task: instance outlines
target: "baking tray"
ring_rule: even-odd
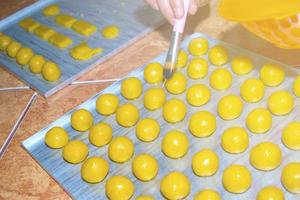
[[[0,22],[0,30],[20,42],[25,46],[32,48],[35,52],[44,56],[49,60],[52,60],[60,66],[62,73],[60,80],[52,83],[44,80],[41,75],[37,75],[30,73],[27,66],[23,69],[16,63],[14,59],[10,59],[4,52],[0,53],[0,63],[7,69],[13,73],[45,97],[49,96],[70,83],[84,73],[89,70],[94,66],[104,61],[108,58],[120,51],[160,25],[164,23],[162,16],[148,7],[143,1],[127,0],[84,0],[44,0],[37,2],[5,19]],[[72,38],[73,42],[72,46],[66,49],[61,50],[32,34],[22,29],[17,23],[22,19],[29,16],[38,21],[53,28],[57,31]],[[78,34],[71,29],[67,29],[56,24],[53,17],[45,17],[41,12],[43,8],[54,3],[59,5],[62,13],[71,15],[79,19],[83,19],[96,25],[98,29],[97,32],[88,38]],[[70,57],[69,52],[70,48],[86,40],[91,47],[100,47],[104,50],[103,53],[95,56],[91,59],[84,61],[77,61]],[[120,34],[118,38],[110,40],[103,38],[100,31],[107,25],[117,25],[120,30]]]
[[[189,178],[191,182],[191,190],[190,195],[185,199],[192,199],[195,194],[201,189],[210,188],[217,190],[225,200],[238,200],[255,199],[256,193],[263,187],[271,184],[276,185],[284,191],[287,200],[296,200],[299,196],[292,195],[283,188],[280,182],[280,176],[283,166],[290,161],[295,161],[300,162],[300,151],[292,151],[286,148],[281,142],[281,132],[288,122],[295,120],[300,121],[300,99],[295,97],[295,106],[292,114],[279,117],[273,116],[273,121],[272,128],[268,133],[255,135],[248,131],[250,139],[249,147],[244,153],[235,155],[229,154],[224,151],[220,145],[220,138],[224,130],[232,126],[240,126],[245,127],[245,119],[250,110],[259,107],[266,107],[266,99],[274,90],[285,89],[291,91],[291,87],[293,79],[300,72],[286,65],[248,51],[211,38],[198,32],[185,39],[182,45],[183,49],[187,50],[187,45],[192,38],[200,37],[204,37],[208,39],[210,47],[216,44],[221,44],[227,48],[231,59],[234,55],[246,55],[252,59],[256,67],[250,74],[238,77],[232,72],[234,79],[231,88],[225,91],[216,91],[209,87],[209,74],[205,79],[194,80],[188,79],[188,87],[196,83],[202,83],[207,85],[211,90],[211,99],[209,103],[200,107],[192,107],[185,101],[185,93],[178,95],[167,94],[168,99],[174,97],[183,99],[187,107],[187,115],[182,122],[175,124],[168,124],[162,118],[161,109],[154,111],[149,111],[143,107],[143,96],[130,102],[136,105],[140,111],[140,118],[150,117],[159,120],[161,131],[159,138],[150,143],[143,143],[138,140],[135,135],[135,127],[127,128],[123,128],[115,122],[115,116],[104,117],[98,114],[95,109],[95,101],[100,94],[107,93],[115,93],[120,99],[120,104],[127,102],[120,94],[120,88],[121,80],[115,83],[80,105],[29,138],[22,143],[24,147],[32,156],[65,190],[73,199],[106,199],[104,187],[106,180],[112,175],[125,175],[133,181],[136,187],[135,197],[141,194],[148,194],[152,195],[157,199],[163,199],[159,191],[159,185],[161,178],[169,172],[175,170],[183,171]],[[94,116],[94,123],[102,121],[106,122],[112,125],[113,129],[113,136],[125,135],[133,141],[135,146],[135,155],[145,152],[153,155],[158,159],[160,167],[158,175],[154,180],[145,183],[141,182],[134,177],[131,172],[131,165],[132,159],[124,164],[117,164],[110,161],[107,154],[107,146],[100,148],[95,147],[88,142],[88,133],[80,133],[72,129],[70,123],[70,117],[73,112],[80,108],[84,108],[89,110]],[[258,69],[267,62],[276,63],[281,65],[286,70],[286,80],[279,87],[273,88],[267,87],[264,99],[257,103],[251,104],[244,102],[244,110],[242,114],[238,119],[227,121],[222,120],[218,115],[216,109],[218,100],[223,96],[229,94],[235,94],[239,95],[239,87],[243,81],[250,77],[258,77]],[[60,126],[67,130],[71,139],[78,139],[84,141],[89,147],[90,151],[89,156],[101,156],[110,162],[110,173],[103,182],[96,184],[88,184],[81,179],[80,172],[81,164],[74,165],[66,163],[62,157],[62,150],[54,150],[47,147],[44,142],[44,135],[50,128],[56,126]],[[249,150],[256,144],[263,141],[270,141],[279,145],[282,151],[283,157],[281,165],[276,169],[266,173],[255,169],[249,164],[248,157]],[[251,188],[245,193],[237,195],[229,193],[223,188],[221,179],[224,168],[233,163],[245,165],[252,172],[253,182]],[[189,153],[182,158],[174,160],[166,157],[161,151],[161,141],[165,133],[173,129],[177,129],[187,133],[190,143]],[[220,167],[217,173],[211,177],[201,178],[193,174],[191,167],[191,160],[194,153],[204,148],[211,148],[218,154],[220,161]],[[217,128],[214,134],[206,138],[196,138],[189,133],[188,126],[188,120],[191,114],[200,110],[207,110],[213,113],[217,119]],[[143,80],[144,91],[152,86],[144,82],[143,77],[143,73],[144,65],[127,75],[126,77],[133,76]],[[165,58],[165,52],[150,62],[156,61],[163,63]],[[209,73],[218,67],[209,64]],[[226,64],[225,67],[231,71],[230,64]],[[178,69],[185,73],[186,68]],[[207,58],[207,54],[203,57]]]

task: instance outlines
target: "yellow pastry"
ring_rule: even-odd
[[[205,59],[198,57],[200,58],[193,58],[189,63],[187,69],[187,73],[190,78],[195,79],[203,78],[207,75],[208,71],[208,63]]]
[[[188,49],[191,55],[192,54],[194,56],[200,56],[206,54],[208,49],[209,44],[208,43],[207,39],[200,37],[199,38],[195,38],[191,40],[188,46]]]
[[[210,91],[207,86],[206,86],[203,84],[197,84],[192,86],[187,90],[186,97],[186,98],[189,104],[190,104],[193,106],[201,106],[206,104],[210,99]]]
[[[207,111],[199,111],[192,115],[189,121],[189,129],[192,134],[196,137],[207,137],[214,133],[216,129],[216,119],[214,115]]]
[[[16,41],[13,41],[7,46],[6,51],[8,56],[12,58],[15,58],[17,54],[17,53],[21,48],[22,47],[21,43],[20,43]]]
[[[297,76],[293,83],[293,88],[292,88],[295,95],[300,98],[300,75],[298,76]]]
[[[128,138],[125,136],[120,136],[113,138],[113,139],[109,145],[108,150],[108,155],[111,160],[118,163],[123,163],[127,161],[133,156],[134,152],[134,145],[132,141]]]
[[[283,168],[281,176],[281,182],[285,189],[291,193],[298,194],[300,194],[300,162],[292,162],[288,164]]]
[[[149,195],[140,195],[142,196],[138,196],[135,200],[155,200],[155,198]]]
[[[93,124],[93,117],[91,113],[88,110],[84,109],[79,109],[72,113],[71,118],[71,124],[74,129],[78,131],[85,131],[91,128]]]
[[[143,101],[144,105],[144,107],[148,109],[149,110],[154,110],[158,109],[162,107],[166,100],[166,95],[163,89],[161,88],[150,88],[145,92]]]
[[[68,142],[69,140],[68,133],[61,127],[54,127],[47,131],[47,132],[45,136],[45,143],[46,143],[48,147],[56,149],[64,147]]]
[[[229,95],[222,97],[219,101],[217,107],[218,113],[221,118],[225,120],[231,120],[239,117],[241,114],[243,110],[243,104],[241,100],[238,96],[234,95]]]
[[[134,77],[130,77],[122,81],[121,86],[121,93],[125,99],[132,100],[138,98],[142,93],[143,88],[142,83],[138,78]]]
[[[104,122],[99,122],[91,127],[89,131],[89,139],[90,143],[98,147],[101,147],[108,144],[111,141],[112,137],[112,129],[110,125]]]
[[[222,68],[221,69],[217,69],[212,72],[210,78],[210,86],[215,89],[218,90],[224,90],[230,88],[232,83],[232,76],[230,72],[226,69]]]
[[[282,137],[282,141],[285,146],[293,150],[300,150],[300,122],[292,121],[294,122],[290,122],[283,130]]]
[[[17,63],[21,65],[25,65],[29,63],[30,59],[34,56],[34,51],[33,53],[32,49],[25,47],[21,47],[21,48],[17,53],[16,57]]]
[[[176,130],[172,130],[172,131],[167,132],[163,139],[161,144],[163,153],[170,158],[176,159],[182,157],[187,153],[189,146],[189,141],[186,135],[186,134]]]
[[[128,103],[122,105],[117,109],[116,114],[116,120],[119,124],[120,125],[124,127],[129,127],[134,126],[137,122],[139,118],[139,111],[135,105]]]
[[[103,94],[99,96],[96,101],[96,108],[97,112],[101,114],[102,115],[110,115],[116,112],[117,109],[119,104],[119,98],[114,94]]]
[[[284,80],[285,78],[285,73],[281,68],[280,66],[273,64],[266,64],[261,68],[260,73],[260,79],[263,81],[266,86],[272,86],[272,87],[280,85]]]
[[[283,194],[282,190],[275,186],[269,186],[262,188],[258,193],[256,197],[256,200],[285,200],[284,193]]]
[[[58,24],[67,28],[71,28],[73,24],[77,21],[77,19],[69,15],[63,14],[59,14],[61,15],[57,15],[55,18],[55,22]]]
[[[254,67],[252,62],[250,58],[243,56],[238,56],[234,58],[233,58],[231,62],[231,67],[233,72],[238,75],[244,75],[250,73],[253,69]]]
[[[1,51],[5,51],[6,49],[13,40],[11,37],[3,34],[4,35],[0,35],[0,49]]]
[[[217,154],[213,151],[209,149],[203,149],[195,154],[192,159],[192,167],[193,171],[197,176],[206,177],[214,175],[217,171],[219,167],[219,159]]]
[[[49,38],[56,33],[55,30],[54,30],[51,28],[45,25],[41,25],[43,24],[40,25],[36,28],[34,29],[33,33],[40,38],[44,40],[48,41]]]
[[[76,32],[80,34],[85,36],[89,36],[95,33],[97,29],[98,28],[94,25],[86,21],[82,20],[78,20],[72,24],[72,29]]]
[[[272,118],[271,114],[267,109],[261,108],[256,108],[249,113],[246,119],[246,124],[249,130],[254,133],[258,134],[267,132],[271,127],[272,125]]]
[[[171,78],[166,81],[165,86],[168,92],[172,94],[180,94],[184,92],[186,88],[187,82],[187,80],[185,76],[180,72],[175,72],[172,76]]]
[[[143,75],[144,75],[144,80],[149,83],[151,84],[158,83],[162,82],[164,78],[163,75],[163,68],[161,64],[157,62],[152,62],[154,63],[150,63],[145,67]]]
[[[168,100],[164,105],[163,108],[163,117],[167,122],[172,123],[176,123],[181,121],[185,118],[186,112],[186,108],[185,104],[181,100],[173,98],[173,99]]]
[[[154,119],[149,118],[145,118],[145,119],[140,120],[137,125],[135,131],[136,129],[136,137],[140,140],[144,142],[150,142],[155,140],[158,136],[160,132],[160,126],[158,122]]]
[[[184,68],[186,66],[188,59],[188,55],[185,51],[181,49],[178,53],[177,61],[176,66],[178,68]]]
[[[83,142],[78,140],[73,140],[69,142],[64,146],[63,151],[63,158],[68,162],[72,164],[77,164],[83,161],[87,156],[89,152],[88,146]]]
[[[148,154],[144,153],[141,154],[135,157],[132,163],[132,171],[136,178],[137,178],[142,181],[149,181],[155,178],[158,172],[158,168],[159,169],[157,160],[152,156]]]
[[[55,4],[51,5],[43,9],[43,15],[48,16],[53,16],[59,14],[60,10],[60,8],[58,4]]]
[[[199,192],[195,195],[194,200],[221,200],[221,197],[217,191],[210,189],[206,189],[204,190],[203,190]]]
[[[68,47],[73,43],[72,39],[67,36],[64,35],[60,33],[55,33],[51,36],[50,36],[48,41],[53,45],[61,49],[67,48]]]
[[[40,55],[34,55],[29,62],[29,68],[32,73],[41,73],[42,71],[43,65],[44,65],[46,61],[44,57]]]
[[[228,55],[227,51],[224,47],[220,45],[216,45],[209,50],[208,55],[209,60],[213,65],[217,66],[221,66],[227,63],[228,61]]]
[[[285,115],[289,113],[293,110],[294,106],[294,101],[293,97],[289,92],[284,90],[279,90],[281,91],[277,91],[271,94],[268,99],[268,107],[272,114],[277,115]]]
[[[249,144],[249,137],[245,129],[240,127],[233,127],[226,129],[223,134],[221,140],[221,145],[224,150],[229,153],[236,154],[244,152],[247,148]]]
[[[32,32],[41,24],[35,20],[31,18],[26,18],[24,19],[19,22],[20,27],[21,27],[27,31],[30,32]]]
[[[113,39],[118,37],[119,35],[119,29],[118,27],[114,25],[109,25],[111,26],[105,26],[107,27],[103,28],[102,33],[103,37],[107,39]]]
[[[107,161],[100,157],[91,157],[84,161],[83,165],[82,163],[81,171],[81,175],[83,180],[89,183],[98,183],[104,180],[104,179],[107,175],[109,171],[109,164]]]
[[[77,60],[86,60],[91,59],[94,55],[98,54],[100,54],[104,51],[103,50],[102,48],[92,48],[85,42],[82,43],[74,47],[70,50],[70,53],[71,57]]]
[[[241,85],[240,90],[240,94],[242,98],[246,101],[250,103],[255,103],[259,101],[264,97],[265,91],[265,87],[263,83],[260,79],[251,78],[249,79],[248,79]]]
[[[42,68],[42,75],[45,80],[50,81],[56,81],[60,79],[61,75],[61,71],[58,65],[51,61],[46,61]]]
[[[111,200],[128,200],[134,195],[135,187],[131,180],[129,179],[125,176],[121,176],[117,175],[118,176],[111,176],[107,181],[105,185],[105,189],[107,197]]]

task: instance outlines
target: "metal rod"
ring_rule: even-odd
[[[96,80],[80,81],[75,81],[71,83],[69,84],[71,85],[88,85],[97,84],[101,84],[111,82],[119,81],[121,79],[104,79],[102,80]]]
[[[36,98],[37,94],[37,93],[34,92],[27,104],[20,115],[12,129],[8,135],[8,136],[4,142],[0,150],[0,160],[1,160],[4,154],[8,147],[15,135],[17,131],[25,117],[33,103]]]
[[[0,88],[0,92],[10,91],[23,90],[27,90],[31,88],[27,86],[18,86],[16,87],[10,87]]]

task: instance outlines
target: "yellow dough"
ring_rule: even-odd
[[[233,127],[226,129],[223,134],[221,140],[221,145],[224,150],[229,153],[236,154],[244,152],[247,148],[249,144],[249,137],[245,129],[240,127]]]
[[[77,19],[69,15],[63,14],[59,14],[61,15],[57,15],[55,18],[55,22],[58,24],[67,28],[71,28],[73,24],[77,21]]]
[[[209,50],[208,55],[209,60],[213,65],[217,66],[221,66],[227,63],[228,61],[228,54],[226,49],[220,45],[216,45]]]
[[[160,190],[162,194],[166,199],[171,200],[178,200],[183,199],[190,194],[190,182],[187,176],[180,172],[174,171],[170,173],[163,177],[160,183]]]
[[[158,83],[162,82],[164,78],[163,75],[163,68],[161,64],[157,62],[152,62],[154,63],[150,63],[145,67],[144,72],[144,80],[149,83],[151,84]]]
[[[86,21],[80,20],[78,20],[72,24],[72,29],[76,32],[80,34],[85,36],[89,36],[95,33],[97,29],[98,28],[94,25]]]
[[[117,109],[116,116],[116,120],[118,123],[120,125],[124,127],[130,127],[135,125],[139,119],[139,111],[135,105],[128,103],[122,105]]]
[[[48,42],[55,46],[62,49],[69,47],[73,42],[72,39],[60,33],[55,33],[50,37],[49,38]]]
[[[284,193],[283,194],[282,190],[275,186],[269,186],[262,188],[258,193],[256,197],[256,200],[285,200]]]
[[[114,94],[103,94],[99,96],[96,101],[96,108],[97,112],[101,114],[102,115],[110,115],[116,112],[117,109],[119,105],[119,97]]]
[[[230,72],[226,69],[222,68],[221,69],[217,69],[212,72],[210,78],[210,86],[215,89],[218,90],[224,90],[230,88],[232,83],[232,76]]]
[[[199,111],[192,115],[189,121],[189,129],[193,136],[194,135],[196,137],[207,137],[214,133],[216,129],[216,120],[215,116],[211,113],[207,111]]]
[[[239,97],[235,95],[228,95],[223,97],[219,100],[217,108],[219,116],[223,119],[226,120],[232,120],[239,117],[241,114],[243,110],[243,104],[240,98],[241,97]]]
[[[81,175],[83,180],[89,183],[98,183],[104,180],[104,179],[107,175],[109,171],[109,164],[107,161],[100,157],[91,157],[84,161],[83,165],[82,163],[81,171]]]
[[[259,170],[265,171],[269,171],[274,169],[278,167],[280,165],[282,156],[281,151],[278,145],[270,142],[261,142],[253,147],[250,152],[250,162],[252,166]]]
[[[155,178],[158,172],[159,166],[157,160],[152,156],[149,154],[143,153],[135,157],[132,163],[132,171],[136,178],[137,178],[142,181],[149,181]]]
[[[195,79],[203,78],[207,75],[208,71],[208,63],[205,59],[198,57],[200,58],[193,58],[189,63],[187,69],[187,73],[190,78]]]
[[[250,187],[252,183],[252,179],[250,171],[244,166],[240,165],[231,165],[225,169],[223,173],[222,180],[223,185],[224,187],[228,192],[235,193],[237,194],[246,192]]]
[[[156,199],[149,195],[140,195],[142,196],[138,196],[135,200],[154,200]]]
[[[144,101],[143,99],[144,107],[147,108],[149,110],[154,110],[158,109],[162,107],[166,100],[166,95],[163,89],[161,88],[151,88],[147,90],[144,95]]]
[[[25,65],[29,63],[30,59],[34,56],[34,51],[33,53],[32,49],[25,47],[21,47],[21,48],[17,53],[16,57],[17,63],[21,65]]]
[[[127,161],[133,156],[134,152],[134,145],[132,141],[128,138],[125,136],[120,136],[113,138],[113,139],[109,145],[108,150],[108,155],[111,160],[118,163],[123,163]]]
[[[263,108],[256,108],[249,113],[246,119],[246,124],[249,130],[254,133],[259,134],[267,132],[271,127],[272,125],[272,118],[271,114],[267,109]]]
[[[72,140],[74,141],[70,141],[67,145],[64,146],[63,151],[63,158],[68,162],[73,164],[77,164],[83,161],[87,156],[89,152],[88,146],[83,142],[79,140]]]
[[[17,52],[21,49],[22,45],[18,42],[17,41],[13,41],[7,46],[6,51],[8,56],[12,58],[15,58],[17,54]]]
[[[50,37],[56,33],[55,30],[54,30],[51,28],[45,25],[40,24],[42,25],[39,26],[35,29],[34,29],[33,33],[40,38],[47,41]]]
[[[103,37],[107,39],[113,39],[118,37],[119,35],[119,29],[118,27],[114,25],[109,25],[111,26],[105,26],[107,27],[103,28],[102,33]]]
[[[122,81],[121,86],[121,93],[123,97],[129,100],[132,100],[138,98],[142,93],[143,88],[142,83],[138,78],[134,77],[130,77]]]
[[[61,75],[61,71],[58,65],[53,62],[49,61],[46,61],[44,65],[43,66],[42,71],[42,75],[45,80],[50,81],[56,81],[60,79]]]
[[[99,122],[91,127],[89,131],[89,139],[90,143],[98,147],[101,147],[108,144],[111,141],[112,137],[112,129],[110,125],[104,122]]]
[[[82,131],[82,132],[87,130],[91,128],[93,124],[93,117],[91,113],[87,110],[85,109],[79,109],[72,113],[71,118],[71,124],[74,129],[78,131]]]
[[[240,90],[240,94],[243,99],[247,102],[251,103],[255,103],[261,100],[264,96],[265,92],[265,88],[264,84],[260,79],[250,78],[251,79],[248,79],[241,85]]]
[[[254,67],[252,62],[250,58],[243,56],[238,56],[234,58],[233,58],[231,62],[231,67],[234,73],[238,75],[244,75],[250,73],[253,69]]]
[[[60,8],[58,4],[55,4],[51,5],[43,9],[43,15],[48,16],[53,16],[59,14],[60,10]]]
[[[214,190],[210,189],[207,189],[203,190],[199,192],[195,195],[194,200],[221,200],[221,198],[218,192]]]
[[[0,35],[0,49],[1,51],[5,51],[9,45],[13,40],[11,37],[3,34],[4,35]]]
[[[69,139],[68,133],[62,128],[60,127],[54,127],[47,131],[47,132],[45,136],[45,143],[46,143],[48,147],[55,149],[61,148],[65,146],[68,143]]]
[[[37,73],[41,73],[42,71],[43,65],[44,65],[46,61],[44,57],[40,55],[34,55],[29,62],[29,68],[31,72],[37,74]]]
[[[260,78],[264,83],[267,87],[268,86],[274,87],[279,85],[284,81],[285,77],[285,73],[281,68],[280,66],[273,64],[266,64],[261,68],[260,73]]]
[[[284,90],[279,90],[281,91],[277,91],[271,94],[268,99],[268,107],[272,114],[277,115],[285,115],[289,113],[293,110],[294,106],[294,101],[293,97],[289,92]]]
[[[207,39],[199,37],[200,38],[195,38],[191,40],[188,46],[188,49],[191,55],[192,54],[194,56],[200,56],[206,54],[208,49],[208,44],[209,46]]]
[[[189,145],[189,141],[186,135],[186,134],[176,130],[172,130],[167,133],[166,134],[163,139],[162,142],[161,146],[162,150],[163,153],[170,158],[176,159],[184,156],[188,151]]]
[[[170,79],[166,81],[165,86],[168,92],[172,94],[180,94],[184,92],[186,88],[187,83],[187,79],[186,79],[185,75],[180,72],[175,72]]]
[[[282,184],[285,188],[287,190],[291,193],[298,194],[300,194],[300,162],[292,162],[288,164],[283,168],[281,176],[281,182]]]
[[[144,142],[150,142],[155,140],[158,136],[160,132],[160,126],[158,122],[154,119],[150,118],[145,118],[138,122],[138,123],[135,130],[136,130],[136,135],[138,139]]]
[[[125,176],[116,175],[118,176],[113,176],[108,179],[105,185],[105,189],[107,197],[111,200],[128,200],[134,195],[135,187],[132,181]]]
[[[70,56],[77,60],[86,60],[91,59],[94,55],[99,54],[101,54],[103,52],[102,48],[92,48],[85,42],[82,43],[74,47],[70,50]]]
[[[177,61],[176,66],[178,68],[184,68],[186,66],[188,59],[188,55],[185,51],[181,49],[178,53]]]
[[[182,121],[185,117],[187,109],[186,108],[185,104],[181,100],[173,98],[173,99],[168,100],[164,105],[163,108],[163,116],[166,121],[170,123],[176,123]]]
[[[295,95],[299,98],[300,98],[300,75],[298,76],[297,76],[293,83],[293,88],[292,88]]]
[[[219,167],[219,159],[217,154],[213,151],[209,149],[203,149],[195,154],[192,159],[192,167],[193,171],[197,176],[206,177],[214,175],[217,171]]]
[[[29,32],[33,32],[36,28],[40,26],[40,23],[35,20],[31,18],[26,18],[24,19],[19,22],[19,26],[23,28],[24,29]]]
[[[288,124],[283,130],[282,137],[282,141],[285,146],[293,150],[300,150],[300,122],[293,121],[289,123]]]
[[[187,90],[186,97],[186,98],[189,104],[190,104],[193,106],[201,106],[206,104],[210,99],[210,91],[207,86],[206,86],[203,84],[197,84],[192,86]]]

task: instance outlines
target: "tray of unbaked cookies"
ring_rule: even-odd
[[[73,199],[194,199],[198,200],[213,199],[235,200],[256,199],[283,199],[294,200],[299,199],[300,187],[300,75],[299,71],[284,64],[217,40],[200,33],[196,33],[185,38],[178,56],[177,70],[170,80],[163,81],[163,64],[166,54],[164,53],[137,69],[47,126],[24,141],[22,145],[28,152],[65,190]]]
[[[146,4],[142,1],[126,0],[112,0],[108,1],[90,0],[85,1],[75,0],[70,1],[66,0],[48,0],[44,1],[38,1],[30,6],[23,9],[5,19],[0,22],[0,62],[2,65],[44,96],[49,96],[65,86],[96,65],[102,62],[109,57],[122,50],[132,43],[163,23],[164,21],[160,14],[148,8]]]

